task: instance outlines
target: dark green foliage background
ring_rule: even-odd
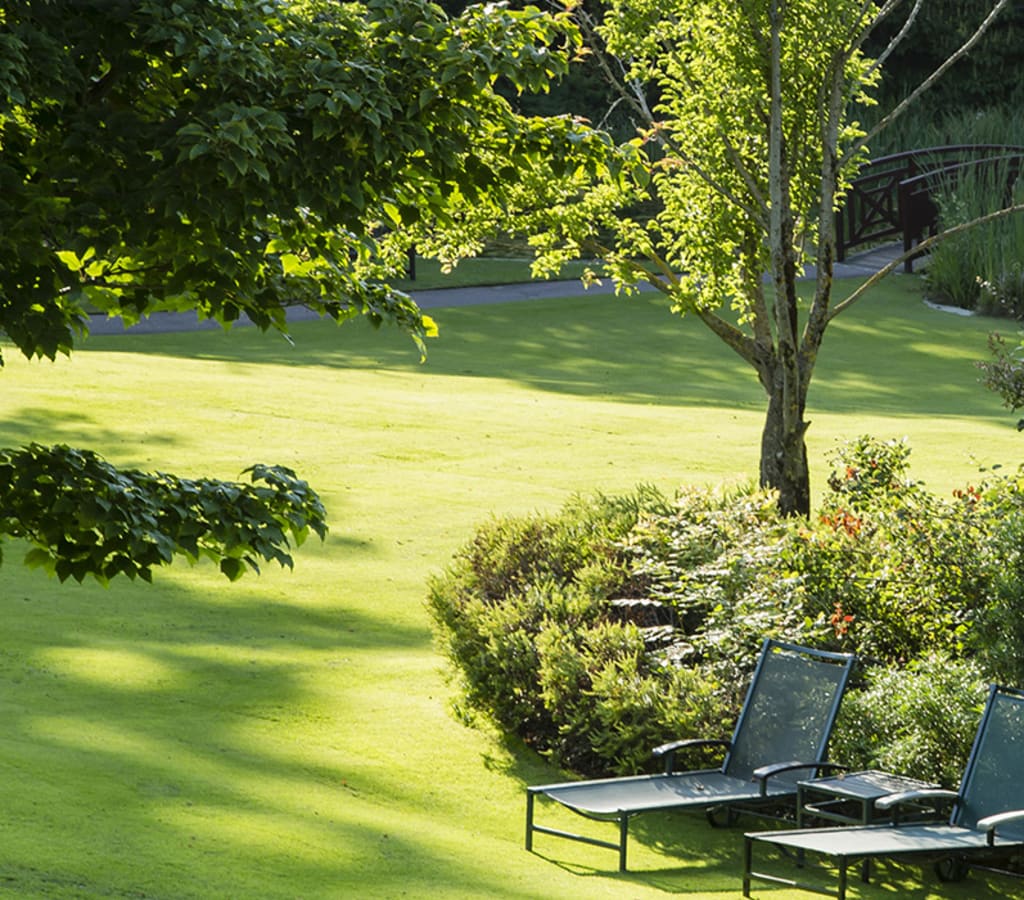
[[[955,109],[971,110],[1004,104],[1016,105],[1024,98],[1024,3],[1012,2],[1000,15],[980,44],[954,66],[923,98],[922,113],[939,114]],[[887,60],[880,98],[884,108],[901,99],[929,75],[967,40],[991,9],[991,0],[929,0],[912,25],[906,37]],[[867,45],[868,55],[878,56],[902,25],[903,18],[897,18],[878,29]]]

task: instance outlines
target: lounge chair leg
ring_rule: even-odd
[[[750,897],[751,876],[752,866],[752,841],[749,837],[745,837],[744,841],[743,860],[743,878],[742,889],[743,897]]]
[[[525,849],[532,852],[532,841],[533,827],[534,807],[535,795],[529,791],[527,793],[526,816]]]
[[[628,824],[628,814],[623,814],[620,819],[620,836],[619,859],[619,871],[624,873],[627,869],[627,846]]]

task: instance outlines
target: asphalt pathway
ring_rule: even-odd
[[[517,284],[410,291],[411,295],[421,309],[494,304],[530,300],[550,299],[578,295],[585,292],[589,294],[608,294],[614,292],[614,286],[607,279],[603,285],[584,289],[578,279],[571,280],[535,282]],[[95,335],[161,333],[220,329],[222,325],[208,320],[200,321],[195,313],[157,312],[127,329],[118,317],[90,319],[89,332]],[[868,278],[900,255],[901,249],[895,244],[860,253],[835,266],[835,278]],[[319,318],[315,312],[296,306],[288,311],[289,321],[304,321]],[[235,324],[240,326],[251,324],[244,317]]]

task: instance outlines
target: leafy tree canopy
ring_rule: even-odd
[[[499,76],[527,89],[540,89],[566,67],[566,56],[548,49],[568,34],[564,19],[478,7],[452,22],[437,8],[418,0],[341,4],[323,0],[244,2],[240,0],[39,0],[5,7],[0,22],[0,327],[25,355],[68,353],[91,308],[134,320],[157,309],[197,309],[201,315],[229,324],[245,313],[259,326],[284,328],[286,305],[301,303],[339,320],[360,313],[396,321],[420,338],[432,328],[410,301],[381,282],[396,262],[373,236],[427,218],[441,227],[450,220],[448,197],[455,194],[478,200],[499,182],[472,152],[478,142],[512,143],[525,158],[569,127],[555,122],[531,132],[490,89]]]
[[[325,512],[316,494],[288,468],[256,465],[250,471],[253,485],[228,483],[207,479],[182,479],[169,474],[119,470],[92,453],[63,446],[49,448],[34,444],[18,450],[0,450],[0,533],[28,539],[33,545],[25,561],[56,575],[62,581],[72,577],[80,582],[89,574],[104,584],[119,573],[151,581],[153,567],[169,563],[178,554],[195,561],[204,556],[218,562],[221,572],[234,581],[248,568],[258,572],[260,559],[291,567],[293,560],[287,551],[289,535],[300,544],[311,530],[322,539],[326,536]]]
[[[424,0],[371,0],[365,3],[298,0],[28,0],[0,7],[0,330],[24,356],[52,358],[70,352],[94,313],[122,316],[128,324],[156,311],[192,311],[228,326],[244,315],[261,328],[286,330],[286,307],[299,303],[339,322],[359,314],[398,324],[421,343],[434,327],[409,298],[387,285],[419,234],[455,232],[435,246],[461,246],[460,207],[501,208],[522,173],[569,140],[598,160],[607,145],[566,118],[534,119],[519,116],[493,88],[499,79],[519,90],[542,90],[566,69],[580,38],[568,18],[494,5],[469,9],[455,20]],[[141,575],[178,554],[213,556],[232,579],[261,558],[289,564],[288,539],[326,530],[316,493],[286,470],[258,466],[252,473],[265,487],[119,472],[87,452],[33,447],[0,455],[0,533],[25,537],[37,547],[29,556],[64,577]]]
[[[579,0],[572,4],[588,37],[587,43],[643,131],[601,177],[557,159],[547,180],[538,177],[522,200],[529,212],[516,222],[532,237],[540,255],[538,269],[549,274],[574,256],[597,257],[618,285],[628,291],[642,281],[664,292],[676,312],[698,318],[751,367],[766,393],[767,409],[761,440],[760,482],[778,490],[782,510],[807,515],[810,507],[806,402],[822,340],[830,323],[861,296],[871,280],[837,303],[831,294],[836,247],[834,215],[873,138],[922,96],[950,67],[974,49],[1010,0],[993,0],[942,64],[868,129],[861,125],[865,109],[873,105],[884,62],[906,39],[916,17],[931,12],[927,0],[826,0],[608,0],[600,18]],[[875,59],[865,51],[866,41],[884,25],[896,31]],[[796,281],[814,265],[811,301],[801,300]]]

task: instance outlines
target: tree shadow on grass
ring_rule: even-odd
[[[0,414],[0,446],[21,446],[34,442],[48,445],[52,444],[124,446],[126,442],[123,433],[111,425],[85,413],[64,411],[56,416],[52,409],[29,406],[23,406]],[[146,444],[172,447],[181,442],[172,430],[154,430],[146,433]]]
[[[0,774],[5,784],[5,887],[21,896],[330,897],[360,893],[352,861],[362,859],[364,884],[396,877],[381,849],[390,833],[392,849],[401,844],[401,829],[365,829],[348,807],[385,804],[401,790],[379,768],[379,753],[368,745],[365,759],[345,749],[364,711],[346,711],[346,700],[373,686],[366,673],[367,652],[428,653],[429,634],[359,610],[309,608],[232,585],[230,603],[167,579],[143,590],[132,584],[65,586],[9,565],[2,570],[4,631],[0,635]],[[402,849],[402,869],[413,859],[424,872],[446,872],[446,862],[413,841]],[[466,875],[452,865],[452,881]]]
[[[90,339],[85,349],[157,352],[223,361],[414,373],[418,375],[490,378],[521,382],[541,390],[584,396],[606,396],[637,402],[688,403],[707,398],[709,387],[727,391],[717,402],[753,403],[761,391],[752,377],[738,378],[744,364],[686,324],[678,322],[658,302],[645,297],[630,300],[628,310],[612,297],[575,298],[438,310],[442,336],[428,343],[428,359],[421,364],[412,341],[393,328],[374,329],[361,320],[338,327],[326,322],[301,322],[292,327],[293,346],[247,327],[227,334],[119,336]]]
[[[86,349],[154,352],[226,361],[413,373],[428,377],[471,377],[514,381],[540,390],[580,396],[607,397],[633,403],[761,409],[766,401],[752,370],[698,322],[673,316],[660,298],[644,295],[627,299],[604,296],[582,296],[433,311],[442,329],[439,339],[428,342],[428,359],[422,365],[410,340],[393,328],[373,329],[360,320],[339,328],[328,322],[301,322],[292,326],[294,345],[247,327],[222,333],[99,337],[90,339]],[[971,361],[985,356],[985,336],[997,323],[946,315],[924,307],[916,282],[898,280],[870,295],[834,323],[826,338],[811,394],[811,405],[824,411],[879,410],[904,415],[940,415],[985,405]]]
[[[593,878],[613,879],[625,885],[641,885],[669,894],[692,894],[705,896],[721,892],[729,894],[737,892],[741,871],[736,839],[741,833],[710,830],[699,813],[641,815],[630,822],[627,873],[618,872],[618,852],[603,850],[608,865],[579,861],[581,844],[541,834],[535,836],[534,853],[538,858],[581,879],[581,893],[586,893],[585,882]],[[559,823],[568,830],[615,842],[618,825],[590,821],[577,816],[578,824],[566,823],[564,815]],[[593,859],[594,850],[582,854]]]
[[[581,878],[580,895],[586,895],[586,881],[596,878],[612,880],[628,885],[641,885],[667,894],[702,895],[737,892],[739,884],[739,851],[735,839],[742,834],[738,829],[714,829],[709,826],[702,811],[674,811],[642,814],[630,820],[627,854],[629,870],[625,873],[618,872],[618,852],[604,848],[592,848],[581,843],[543,834],[535,834],[533,853],[542,861]],[[485,765],[523,786],[517,813],[525,823],[525,786],[569,780],[567,773],[556,771],[518,738],[494,735],[501,753],[485,759]],[[614,843],[618,840],[618,823],[597,821],[579,815],[539,796],[535,802],[535,822]]]

